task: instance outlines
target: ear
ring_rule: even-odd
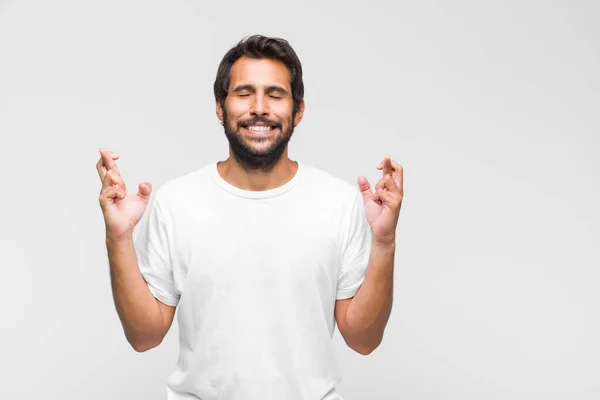
[[[303,118],[303,116],[305,108],[305,103],[303,98],[300,103],[294,119],[294,126],[296,126],[300,123]]]
[[[216,103],[216,114],[218,119],[223,122],[223,110],[221,106],[220,102],[217,98]]]

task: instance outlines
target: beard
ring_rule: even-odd
[[[281,123],[261,117],[256,117],[246,120],[230,123],[226,109],[223,106],[223,123],[225,134],[229,142],[234,157],[237,163],[246,171],[261,171],[265,173],[270,172],[280,159],[290,140],[293,134],[294,129],[293,122],[294,115],[288,121],[288,128],[284,131]],[[242,127],[260,122],[264,123],[280,130],[276,136],[262,137],[258,136],[248,140],[241,132]],[[261,149],[256,148],[253,144],[263,143],[264,142],[271,142],[269,146]]]

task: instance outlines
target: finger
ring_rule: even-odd
[[[152,188],[152,187],[151,183],[147,182],[143,182],[138,185],[138,191],[137,195],[141,198],[145,200],[149,200],[151,196]]]
[[[114,169],[119,170],[118,167],[113,158],[113,154],[116,154],[103,149],[99,149],[100,153],[102,157],[103,165],[107,170]],[[118,154],[117,157],[118,159]]]
[[[102,152],[108,153],[112,158],[114,160],[118,160],[116,159],[120,158],[120,155],[115,152],[110,151],[103,148],[98,149]]]
[[[113,203],[119,199],[125,198],[125,192],[118,185],[114,185],[109,187],[100,194],[99,201],[102,208],[103,208]]]
[[[394,193],[399,193],[398,187],[396,185],[391,175],[387,174],[383,178],[379,180],[375,187],[375,191],[376,190],[390,191]]]
[[[386,156],[383,161],[382,163],[383,175],[391,174],[393,173],[391,161],[391,157],[390,156]]]
[[[376,201],[384,202],[385,203],[390,201],[391,197],[390,193],[381,189],[380,189],[373,193],[372,199]]]
[[[382,190],[386,188],[386,176],[382,177],[377,183],[375,187],[375,190]]]
[[[112,187],[109,187],[102,191],[99,197],[99,201],[100,205],[103,209],[108,205],[113,203],[116,196],[116,189]]]
[[[106,168],[102,165],[104,165],[102,157],[101,156],[96,164],[96,169],[99,175],[101,182],[104,180],[104,177],[106,173]],[[120,156],[117,154],[112,153],[112,156],[113,160],[117,160]]]
[[[393,177],[395,183],[402,194],[403,192],[403,167],[399,164],[393,160],[391,160],[392,169],[394,170]]]
[[[113,185],[117,185],[123,189],[125,192],[126,190],[126,186],[121,176],[113,169],[111,169],[106,172],[105,177],[103,183],[103,188],[105,188]]]
[[[394,160],[390,158],[391,166],[391,167],[393,171],[392,175],[396,184],[402,194],[403,192],[403,167],[395,161]],[[376,169],[382,170],[383,168],[384,160],[379,165]]]
[[[96,164],[96,168],[101,181],[102,182],[104,181],[104,177],[106,173],[106,169],[103,166],[102,156],[100,158]]]
[[[374,193],[372,199],[376,201],[380,201],[384,206],[394,209],[395,208],[399,208],[401,203],[401,199],[396,198],[391,192],[387,191],[379,190]]]
[[[367,179],[367,178],[362,175],[358,177],[358,183],[359,189],[362,195],[364,200],[368,200],[372,197],[372,192],[370,184]]]

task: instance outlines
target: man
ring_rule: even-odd
[[[167,383],[167,399],[245,399],[330,400],[342,398],[334,388],[340,378],[330,341],[336,324],[347,345],[361,354],[369,354],[380,344],[391,311],[395,232],[403,195],[402,167],[387,156],[377,168],[384,172],[373,193],[366,177],[360,176],[357,187],[318,169],[288,158],[288,143],[304,112],[302,69],[296,53],[285,40],[253,35],[232,48],[221,61],[214,86],[217,117],[222,121],[229,144],[229,158],[167,182],[151,197],[152,185],[140,182],[137,194],[128,191],[116,164],[117,154],[101,149],[97,169],[103,185],[99,199],[106,223],[106,239],[115,305],[127,339],[136,351],[145,351],[159,345],[168,331],[178,308],[180,357]]]

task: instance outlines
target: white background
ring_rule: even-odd
[[[112,300],[101,210],[98,204],[100,185],[95,168],[101,146],[118,152],[125,181],[133,188],[144,179],[157,186],[227,155],[227,142],[215,114],[212,87],[219,61],[243,36],[259,33],[288,39],[304,64],[307,111],[290,144],[290,157],[323,169],[352,183],[363,173],[374,185],[381,175],[375,168],[387,153],[405,167],[405,198],[399,223],[394,306],[383,344],[367,358],[351,352],[336,331],[334,341],[344,380],[337,388],[346,399],[476,399],[600,399],[599,186],[600,116],[600,5],[593,1],[432,1],[304,2],[263,1],[213,2],[186,1],[0,1],[0,231],[1,270],[0,399],[164,399],[164,384],[178,357],[176,321],[161,347],[139,355],[126,343]]]

